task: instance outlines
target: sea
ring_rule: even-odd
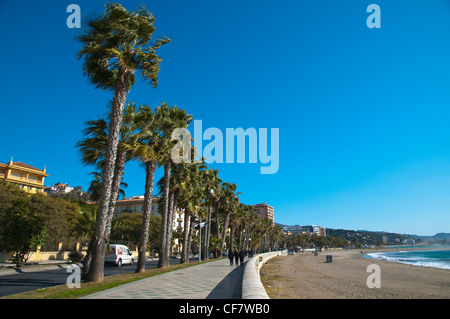
[[[410,250],[401,250],[408,247],[402,247],[390,248],[391,251],[377,252],[364,255],[365,258],[395,262],[419,266],[438,268],[445,269],[450,269],[450,246],[439,246],[439,248],[431,246],[429,247],[422,247],[418,248],[417,246]]]

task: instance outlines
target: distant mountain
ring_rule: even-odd
[[[355,230],[333,229],[324,227],[327,229],[327,234],[331,233],[335,234],[338,233],[366,233],[366,234],[370,233],[382,235],[387,235],[400,236],[404,238],[409,238],[420,239],[426,241],[450,241],[450,233],[438,233],[432,236],[424,236],[412,234],[404,234],[381,231],[359,230]],[[303,228],[299,225],[285,225],[277,223],[277,225],[290,231],[295,231]]]
[[[355,242],[355,240],[361,244],[372,245],[382,243],[390,245],[401,244],[424,244],[428,243],[433,244],[450,244],[450,233],[438,233],[432,236],[421,236],[413,234],[404,234],[381,231],[357,230],[334,229],[326,228],[326,236],[343,237],[350,242]],[[277,223],[281,228],[292,233],[296,233],[303,230],[304,226],[294,225],[294,226],[279,224]]]
[[[438,233],[432,236],[423,236],[413,235],[424,240],[429,241],[446,241],[450,240],[450,233]]]

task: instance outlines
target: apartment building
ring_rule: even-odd
[[[311,225],[307,225],[301,226],[297,225],[293,226],[281,225],[282,231],[286,234],[306,234],[310,235],[315,234],[319,236],[326,236],[326,228],[322,227],[323,226]]]
[[[260,203],[262,204],[258,204],[254,205],[256,209],[256,211],[259,217],[265,219],[267,218],[272,220],[273,223],[274,221],[274,208],[271,206],[270,206],[265,203]]]
[[[7,164],[0,163],[0,180],[4,180],[9,183],[15,184],[27,192],[32,194],[39,193],[46,194],[44,191],[45,188],[44,183],[45,178],[49,176],[46,172],[46,169],[41,170],[29,165],[22,162],[13,162],[12,158]]]
[[[120,200],[117,199],[114,213],[114,217],[118,216],[123,213],[142,213],[144,205],[144,196],[134,196]],[[177,215],[173,224],[173,230],[179,227],[183,228],[184,224],[184,214],[181,210],[177,210]],[[153,195],[152,200],[151,215],[161,216],[159,210],[159,197]]]

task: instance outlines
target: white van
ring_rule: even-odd
[[[120,267],[123,265],[121,264],[126,264],[133,265],[134,263],[134,258],[132,254],[129,250],[127,246],[123,245],[114,244],[110,244],[107,248],[105,259],[105,263],[113,263]]]

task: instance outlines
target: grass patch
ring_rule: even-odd
[[[221,258],[199,262],[192,262],[184,264],[172,265],[165,268],[156,268],[146,269],[145,273],[136,273],[132,272],[105,277],[101,283],[81,283],[81,288],[68,288],[66,284],[17,294],[4,297],[1,299],[75,299],[105,290],[113,288],[147,278],[169,272],[190,267],[209,262],[216,261],[223,258]]]

